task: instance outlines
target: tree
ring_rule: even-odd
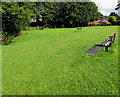
[[[35,4],[33,3],[25,2],[27,3],[23,2],[3,2],[2,5],[2,21],[3,19],[2,24],[3,33],[2,31],[3,37],[15,36],[13,37],[15,37],[19,35],[22,29],[29,25],[31,18],[35,16],[34,12],[34,8]]]
[[[117,13],[113,12],[111,12],[109,16],[118,16]]]
[[[114,9],[116,10],[120,9],[120,1],[118,1],[117,7]]]
[[[55,3],[51,2],[43,2],[42,4],[43,6],[41,7],[45,10],[44,11],[43,17],[45,21],[46,19],[46,23],[47,23],[54,26],[56,25],[58,27],[62,27],[63,24],[65,26],[63,27],[68,27],[81,26],[86,25],[89,21],[93,21],[97,19],[98,19],[98,18],[101,14],[102,13],[98,12],[98,8],[94,2],[53,2]]]
[[[31,18],[35,17],[37,18],[37,22],[40,27],[41,24],[39,20],[39,15],[43,16],[42,17],[42,25],[47,25],[59,27],[69,27],[82,26],[86,25],[89,21],[93,21],[97,19],[101,14],[102,13],[98,12],[98,8],[94,2],[3,2],[2,5],[2,20],[3,18],[2,24],[3,32],[3,36],[7,37],[11,36],[15,36],[15,37],[20,34],[21,30],[23,29],[30,24]]]
[[[72,13],[73,17],[73,22],[75,22],[77,26],[81,26],[85,25],[90,21],[92,21],[97,20],[100,15],[98,11],[98,7],[96,6],[94,2],[80,2],[78,3],[76,2],[74,3],[75,7]]]
[[[116,17],[114,16],[109,16],[108,21],[112,23],[112,22],[116,22]]]

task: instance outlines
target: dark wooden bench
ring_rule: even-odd
[[[96,45],[100,46],[104,46],[106,51],[108,51],[108,47],[110,47],[115,40],[116,35],[115,31],[113,34],[109,36],[109,39],[105,39],[105,40],[98,44]]]

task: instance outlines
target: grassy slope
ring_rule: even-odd
[[[16,38],[15,40],[16,42],[11,44],[7,46],[3,46],[3,94],[8,95],[14,95],[19,94],[23,95],[27,94],[40,95],[56,95],[54,94],[63,95],[67,94],[72,95],[113,95],[117,94],[118,90],[117,91],[118,69],[118,37],[116,37],[115,43],[110,47],[109,52],[104,52],[104,49],[103,49],[95,55],[84,54],[83,52],[85,51],[95,44],[100,42],[107,38],[110,34],[114,32],[118,32],[118,28],[114,26],[104,27],[100,27],[85,27],[82,31],[78,31],[74,28],[52,29],[39,30],[29,31],[24,31],[22,36]]]

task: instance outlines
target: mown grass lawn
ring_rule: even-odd
[[[118,93],[118,26],[97,26],[95,27],[84,27],[83,30],[77,31],[76,28],[65,28],[51,29],[37,30],[27,31],[23,31],[23,35],[18,37],[14,39],[14,42],[9,45],[3,47],[3,63],[2,67],[3,73],[2,77],[3,83],[3,95],[117,95]],[[95,55],[91,55],[83,53],[85,51],[94,45],[94,44],[99,43],[105,39],[107,39],[112,32],[117,32],[115,43],[111,46],[108,52],[105,52],[104,48],[99,52]]]

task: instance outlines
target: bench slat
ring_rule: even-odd
[[[100,45],[104,45],[108,40],[109,39],[105,39],[105,40],[98,44]]]

